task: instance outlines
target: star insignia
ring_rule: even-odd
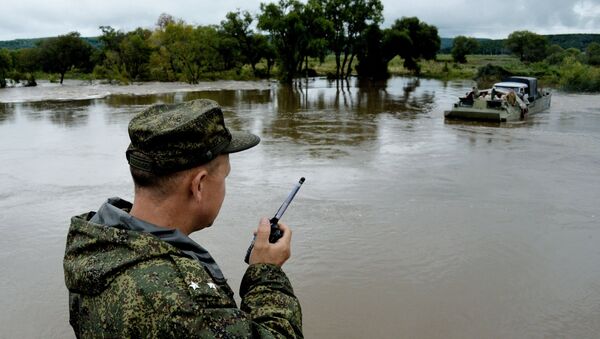
[[[192,283],[188,286],[194,290],[195,290],[200,287],[199,286],[196,282],[195,282],[190,282]]]
[[[211,282],[206,284],[210,287],[208,288],[215,289],[216,289],[216,284],[215,284]]]

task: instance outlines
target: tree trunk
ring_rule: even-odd
[[[345,52],[344,55],[344,59],[342,65],[342,73],[340,74],[340,78],[345,78],[344,73],[344,69],[346,66],[346,65],[348,58],[348,53]]]
[[[271,59],[267,59],[267,78],[270,78],[270,75],[271,69],[273,65],[273,63]]]
[[[60,80],[60,84],[62,85],[63,83],[65,72],[63,71],[59,74],[61,75]]]
[[[305,76],[308,80],[308,56],[306,56],[305,59]]]
[[[355,54],[353,53],[350,58],[347,69],[345,77],[346,80],[348,78],[352,71],[352,68],[351,68]]]
[[[339,79],[340,75],[340,52],[336,52],[335,56],[336,60],[336,79]]]

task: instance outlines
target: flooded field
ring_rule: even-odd
[[[262,143],[251,151],[232,155],[226,201],[214,226],[191,236],[214,255],[235,291],[244,272],[243,257],[259,217],[272,215],[300,176],[307,180],[283,219],[294,229],[292,257],[284,267],[303,306],[305,337],[318,338],[594,338],[600,331],[600,95],[553,94],[551,109],[518,123],[497,125],[444,121],[443,112],[473,85],[468,81],[440,81],[397,77],[380,84],[350,82],[340,87],[320,78],[291,88],[268,82],[210,82],[197,86],[151,83],[123,87],[77,83],[0,90],[0,250],[0,296],[3,306],[0,315],[0,338],[74,338],[68,322],[67,293],[63,280],[62,259],[70,216],[97,209],[110,196],[132,199],[133,192],[124,153],[128,144],[127,125],[132,116],[149,105],[210,97],[224,107],[229,128],[250,130],[262,138]]]

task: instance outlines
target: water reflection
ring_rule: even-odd
[[[112,95],[108,97],[104,100],[109,107],[116,108],[120,108],[123,106],[139,106],[150,105],[158,103],[173,103],[175,100],[175,93],[169,93],[167,94],[138,95]]]
[[[98,206],[109,195],[131,195],[130,179],[122,152],[128,144],[127,125],[133,115],[152,104],[210,98],[220,102],[231,129],[249,129],[263,137],[262,146],[236,159],[230,187],[234,195],[227,199],[217,227],[202,234],[199,242],[206,244],[228,272],[232,287],[238,285],[243,275],[241,257],[246,248],[248,211],[262,210],[261,202],[267,202],[267,214],[299,172],[312,179],[286,217],[295,228],[293,259],[286,269],[303,304],[307,337],[394,337],[403,332],[408,337],[443,338],[441,333],[460,338],[537,337],[594,338],[600,330],[600,287],[598,218],[600,149],[600,96],[557,94],[549,111],[520,124],[493,125],[465,122],[444,122],[443,112],[472,85],[470,81],[442,83],[436,80],[392,78],[384,82],[351,81],[339,85],[320,78],[291,87],[266,85],[258,89],[245,89],[236,82],[221,90],[183,91],[161,94],[147,93],[168,89],[164,84],[146,84],[117,89],[136,92],[81,101],[0,104],[0,226],[3,233],[0,299],[12,308],[0,321],[0,328],[11,338],[43,337],[52,328],[52,337],[71,338],[61,261],[69,216]],[[82,99],[89,95],[89,87],[56,87]],[[397,317],[399,310],[409,317]],[[34,326],[19,326],[26,321]]]
[[[395,85],[388,91],[388,80],[376,81],[356,79],[341,82],[320,80],[320,79],[304,83],[300,82],[290,86],[283,85],[278,88],[276,98],[278,112],[290,113],[305,110],[326,110],[331,109],[352,111],[359,114],[400,113],[399,118],[412,118],[411,113],[426,113],[430,111],[435,101],[435,93],[428,91],[418,91],[421,79],[405,79],[401,87],[403,92],[395,93],[399,86]]]
[[[34,121],[39,121],[47,119],[52,123],[64,127],[71,127],[85,125],[89,117],[88,110],[94,100],[88,99],[87,100],[67,101],[53,101],[33,102],[14,104],[4,104],[13,112],[17,112],[21,113],[28,119]]]
[[[6,122],[10,122],[14,121],[15,111],[15,105],[13,104],[0,104],[0,124],[2,124]]]

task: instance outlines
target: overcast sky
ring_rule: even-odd
[[[0,0],[0,40],[55,36],[77,30],[83,36],[97,36],[101,34],[99,26],[105,24],[124,31],[129,31],[138,27],[153,28],[157,18],[162,13],[168,13],[189,23],[196,24],[219,24],[228,11],[247,10],[254,14],[258,14],[261,2],[273,2],[265,0],[143,0],[137,1],[123,0]],[[415,16],[429,24],[437,26],[441,37],[453,37],[457,35],[464,35],[485,38],[505,38],[510,33],[516,30],[528,30],[541,34],[576,33],[600,33],[600,0],[386,0],[382,0],[384,7],[384,27],[391,25],[393,21],[404,16]]]

